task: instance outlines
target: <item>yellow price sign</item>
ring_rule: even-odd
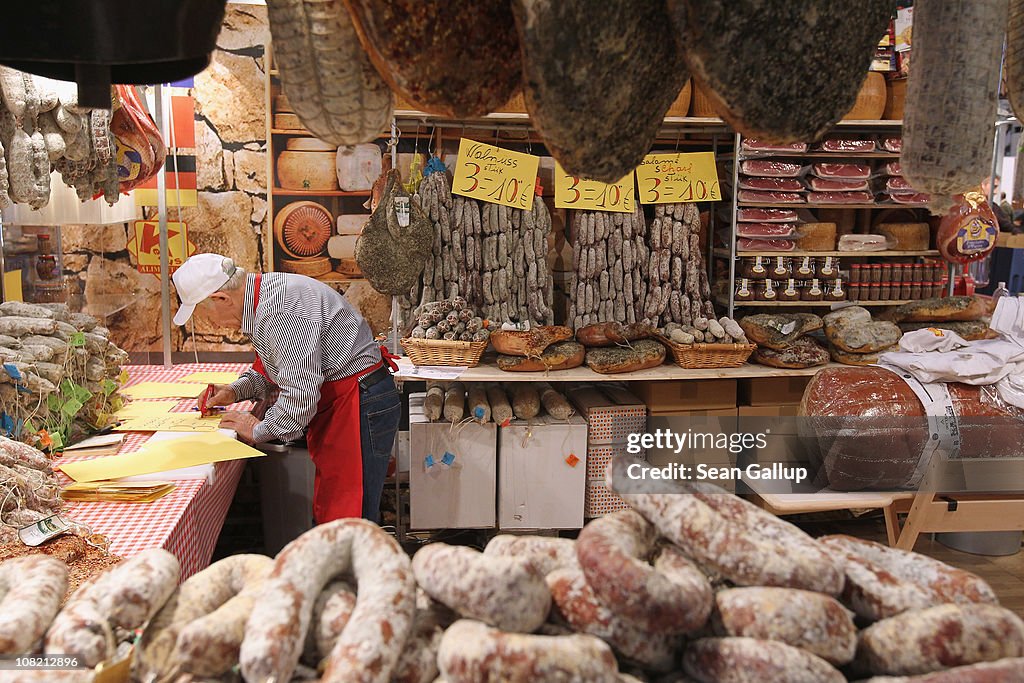
[[[532,210],[540,157],[504,149],[496,146],[461,138],[452,189],[453,193],[491,203],[499,204],[525,210]]]
[[[555,168],[555,207],[560,208],[632,213],[634,209],[634,185],[632,173],[612,184],[578,178],[569,174],[556,161]]]
[[[642,204],[681,203],[721,200],[721,191],[713,152],[699,152],[697,153],[660,153],[647,155],[635,171],[639,192],[639,199]]]

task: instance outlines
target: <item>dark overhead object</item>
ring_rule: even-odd
[[[110,108],[110,84],[150,84],[170,82],[193,76],[208,65],[224,15],[226,0],[149,0],[129,2],[105,0],[46,0],[42,2],[5,3],[3,20],[0,24],[0,63],[34,74],[79,83],[79,105]]]

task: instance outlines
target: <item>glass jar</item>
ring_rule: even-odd
[[[824,295],[819,278],[814,278],[805,286],[801,296],[801,300],[808,301],[822,301]]]
[[[868,287],[868,296],[863,300],[872,301],[880,301],[880,283],[871,283]]]
[[[55,255],[41,255],[36,258],[35,270],[40,280],[46,281],[50,281],[59,277],[60,273]]]
[[[815,274],[815,257],[807,256],[797,258],[794,262],[793,273],[794,277],[804,280],[813,278]]]
[[[862,266],[859,264],[852,264],[850,267],[850,285],[858,284],[862,282]]]
[[[910,299],[914,300],[918,300],[924,298],[922,287],[923,283],[919,282],[913,282],[911,288],[911,294]],[[930,293],[930,286],[929,291]]]
[[[37,235],[37,254],[42,255],[49,255],[54,254],[51,238],[49,234],[41,233]]]
[[[846,299],[847,293],[843,285],[842,278],[838,278],[830,282],[826,292],[825,299],[829,301],[843,301]]]
[[[734,299],[737,301],[749,301],[754,300],[754,291],[751,285],[750,279],[746,278],[741,278],[738,282]]]
[[[882,280],[882,268],[881,264],[873,264],[869,266],[871,273],[870,283],[874,284],[880,284]]]
[[[789,278],[786,282],[784,287],[779,294],[779,300],[784,301],[796,301],[801,299],[800,291],[797,280],[794,278]]]
[[[817,273],[821,277],[827,279],[837,277],[840,266],[839,259],[835,257],[824,257],[821,261]],[[864,277],[862,275],[861,282],[864,282]]]
[[[904,300],[909,300],[911,297],[912,283],[908,280],[906,280],[901,283],[900,288],[899,299]]]
[[[891,288],[892,286],[890,282],[886,281],[879,284],[879,301],[888,301],[892,299],[892,295]]]

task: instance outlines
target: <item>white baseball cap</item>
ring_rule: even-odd
[[[236,268],[232,259],[214,253],[204,253],[189,257],[171,277],[182,304],[173,318],[175,325],[184,325],[192,315],[196,306],[223,287],[235,272]]]

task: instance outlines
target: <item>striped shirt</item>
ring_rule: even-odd
[[[261,442],[277,439],[286,440],[298,439],[316,413],[322,383],[354,375],[380,362],[380,352],[367,323],[342,295],[315,279],[295,274],[265,273],[261,279],[258,307],[254,312],[255,274],[247,275],[240,332],[248,336],[271,381],[280,387],[280,396],[253,431],[254,441]],[[231,385],[239,401],[250,400],[266,393],[271,387],[266,378],[251,368]]]

